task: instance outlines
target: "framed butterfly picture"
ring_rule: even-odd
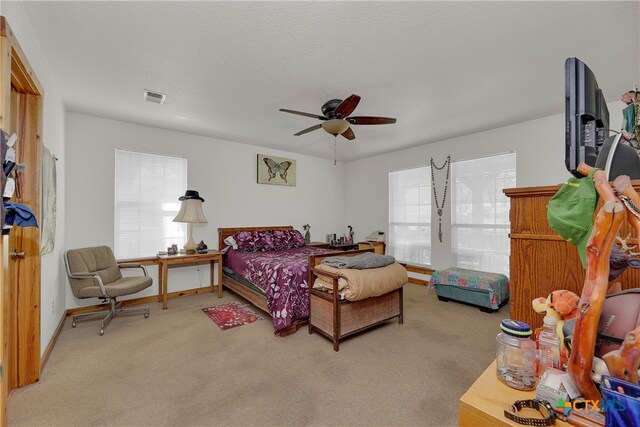
[[[260,184],[268,184],[290,186],[296,186],[296,162],[295,160],[260,154],[257,154],[257,182]]]

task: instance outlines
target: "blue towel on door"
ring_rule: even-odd
[[[10,202],[2,204],[6,213],[5,216],[5,225],[16,225],[22,227],[37,227],[37,221],[33,213],[29,207],[23,204]]]

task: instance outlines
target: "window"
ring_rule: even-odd
[[[509,200],[501,190],[516,186],[516,153],[500,155],[464,161],[459,161],[452,164],[452,207],[451,211],[453,266],[458,267],[505,274],[509,275],[509,265],[510,243],[508,235],[510,229],[509,214]]]
[[[389,226],[388,253],[394,256],[397,260],[413,264],[426,265],[431,263],[431,182],[428,166],[414,169],[393,172],[389,174]]]
[[[116,149],[115,166],[115,234],[114,252],[117,258],[128,258],[154,255],[160,250],[165,249],[172,243],[180,243],[186,241],[186,225],[172,222],[180,208],[179,197],[183,195],[187,185],[187,159],[176,157],[136,152]]]

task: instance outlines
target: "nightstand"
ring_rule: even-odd
[[[374,249],[374,253],[382,255],[386,254],[385,253],[386,246],[384,242],[383,242],[364,241],[366,242],[359,242],[358,244],[358,248],[361,249],[367,249],[372,248]]]

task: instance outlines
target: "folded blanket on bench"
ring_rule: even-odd
[[[383,267],[377,268],[360,270],[352,269],[339,269],[326,265],[321,264],[316,266],[314,270],[317,277],[313,285],[314,288],[326,291],[333,291],[333,279],[332,274],[338,276],[338,283],[339,295],[350,301],[356,301],[371,297],[383,295],[396,289],[400,288],[406,284],[408,280],[406,269],[398,263],[394,263]]]
[[[362,254],[353,256],[338,256],[328,257],[323,260],[322,263],[340,269],[359,269],[380,268],[395,263],[395,259],[393,256],[376,254],[371,252],[367,252]]]

